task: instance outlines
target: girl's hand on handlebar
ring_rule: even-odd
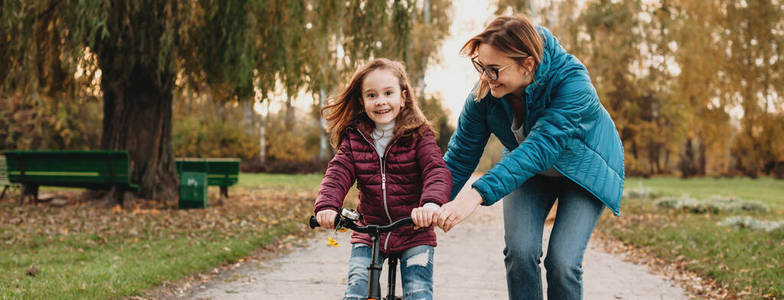
[[[337,213],[336,211],[328,209],[327,209],[319,211],[316,215],[316,218],[320,226],[321,227],[327,229],[334,229],[334,224]]]
[[[439,208],[437,204],[429,205],[429,203],[422,207],[418,207],[412,210],[411,215],[412,220],[414,224],[414,229],[416,230],[425,227],[431,226],[434,220],[434,214]]]

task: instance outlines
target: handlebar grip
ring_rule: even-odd
[[[308,223],[310,228],[313,229],[317,227],[320,227],[320,225],[317,220],[315,216],[310,216]],[[340,215],[336,215],[335,218],[334,222],[334,226],[336,227],[340,220]]]
[[[320,226],[320,225],[317,220],[315,216],[310,216],[309,221],[309,225],[311,229],[313,229]]]

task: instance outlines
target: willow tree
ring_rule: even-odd
[[[176,199],[177,180],[172,145],[172,94],[179,81],[187,81],[211,87],[224,98],[242,97],[253,92],[252,73],[256,48],[254,33],[258,13],[265,6],[266,2],[230,1],[179,1],[175,0],[119,1],[80,1],[44,0],[40,1],[2,1],[0,36],[4,41],[0,44],[0,76],[4,93],[19,92],[29,95],[48,91],[49,85],[62,84],[51,79],[60,71],[72,75],[79,72],[79,63],[92,58],[100,71],[93,74],[99,80],[103,106],[101,149],[128,150],[131,159],[133,180],[142,187],[136,196],[151,199]]]
[[[333,95],[361,63],[375,57],[384,57],[401,61],[405,64],[412,85],[419,86],[423,83],[426,66],[436,55],[441,41],[445,38],[451,21],[449,0],[403,0],[381,1],[352,0],[346,1],[324,0],[310,2],[306,5],[308,29],[305,34],[305,43],[309,53],[305,62],[308,89],[319,102],[318,107],[322,107],[329,95]],[[321,157],[326,157],[326,136],[323,134]],[[420,87],[419,96],[425,94]]]

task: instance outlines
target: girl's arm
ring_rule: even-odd
[[[341,144],[336,154],[329,163],[323,179],[320,185],[318,195],[315,202],[314,212],[317,213],[325,209],[329,209],[338,212],[342,206],[343,201],[350,188],[354,184],[355,176],[355,171],[354,162],[350,146],[349,136],[345,136],[342,140]]]
[[[422,194],[420,198],[419,206],[423,206],[428,203],[433,203],[439,206],[442,205],[448,201],[452,187],[452,177],[443,160],[441,151],[437,144],[433,133],[430,129],[426,129],[419,141],[416,150],[417,162],[421,170],[421,177],[423,180]]]
[[[490,135],[490,131],[486,122],[486,106],[479,103],[474,100],[474,96],[471,92],[467,98],[463,109],[459,118],[456,130],[450,140],[446,154],[444,156],[445,163],[452,175],[452,188],[449,200],[453,200],[476,168],[479,162]]]

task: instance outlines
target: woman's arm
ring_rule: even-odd
[[[595,117],[601,106],[588,76],[579,72],[565,79],[558,85],[549,106],[545,110],[542,116],[536,121],[528,135],[522,143],[499,162],[489,171],[472,185],[479,193],[487,205],[494,203],[518,187],[535,174],[540,171],[548,169],[553,166],[556,160],[571,139],[581,137],[584,133],[588,120]]]
[[[447,151],[444,157],[446,164],[452,175],[452,188],[450,196],[450,200],[455,198],[455,197],[465,184],[468,179],[475,170],[479,162],[490,135],[490,131],[487,125],[486,118],[486,105],[476,102],[473,94],[469,94],[465,102],[463,109],[459,118],[456,130],[449,142]]]

